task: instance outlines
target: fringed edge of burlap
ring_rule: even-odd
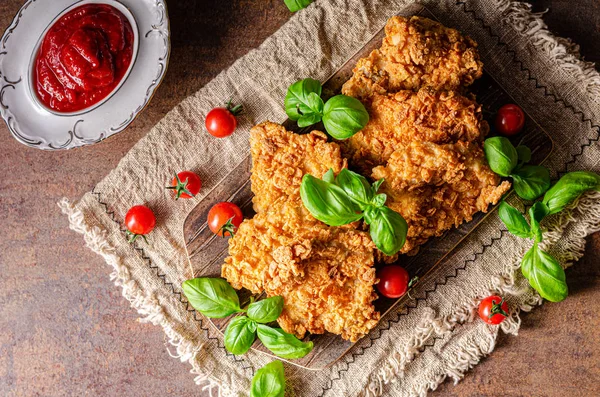
[[[534,307],[542,304],[542,298],[526,284],[518,285],[517,278],[523,279],[520,273],[520,262],[524,252],[517,252],[501,274],[492,279],[492,287],[481,296],[474,296],[470,302],[460,307],[449,316],[436,317],[434,310],[425,307],[423,317],[408,343],[392,353],[379,369],[372,375],[366,388],[359,396],[364,397],[378,397],[384,394],[384,385],[394,382],[403,376],[407,367],[420,353],[425,345],[435,337],[441,338],[452,332],[457,325],[474,321],[480,300],[486,296],[499,293],[508,296],[508,301],[519,300],[520,304],[508,319],[498,327],[491,327],[488,340],[468,343],[457,356],[447,362],[445,372],[437,373],[426,382],[407,391],[412,396],[425,396],[430,390],[434,390],[449,377],[456,384],[464,377],[465,373],[494,350],[499,328],[505,333],[517,335],[521,323],[520,311],[528,312]],[[507,0],[496,0],[497,5],[504,15],[504,21],[522,35],[528,36],[532,45],[555,59],[558,67],[577,79],[591,98],[600,95],[600,76],[593,63],[582,60],[579,51],[579,46],[566,38],[557,37],[550,32],[542,18],[545,12],[533,13],[531,4]],[[552,218],[545,222],[546,232],[543,247],[556,256],[564,267],[569,267],[583,256],[585,249],[585,237],[600,230],[600,209],[597,204],[600,199],[600,193],[592,192],[585,195],[561,214]],[[552,248],[562,238],[562,248],[559,256]],[[569,235],[565,241],[564,231],[569,227]]]
[[[121,288],[123,297],[128,300],[133,308],[141,315],[140,321],[160,326],[166,335],[170,344],[176,348],[175,355],[167,347],[167,351],[171,357],[177,358],[184,362],[188,361],[192,366],[191,373],[195,376],[194,380],[196,384],[203,385],[203,390],[209,391],[210,396],[228,397],[232,395],[220,380],[202,372],[192,363],[197,353],[203,346],[196,346],[194,342],[182,335],[173,328],[162,307],[155,296],[148,296],[131,276],[128,267],[122,263],[122,258],[117,255],[113,246],[108,242],[106,231],[96,226],[91,226],[85,221],[84,214],[64,197],[58,204],[59,208],[68,217],[70,229],[83,235],[87,247],[100,256],[113,268],[110,278],[116,286]]]

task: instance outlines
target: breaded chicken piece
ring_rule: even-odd
[[[266,291],[269,296],[281,295],[284,299],[284,310],[278,321],[283,329],[301,337],[307,332],[315,333],[332,332],[351,340],[357,340],[377,324],[379,317],[371,302],[376,298],[373,288],[376,281],[373,267],[375,247],[367,232],[354,230],[354,225],[330,227],[312,217],[302,203],[299,193],[302,176],[307,173],[320,178],[329,169],[339,172],[346,164],[336,143],[327,143],[325,135],[319,132],[303,135],[294,134],[273,123],[264,123],[252,129],[251,146],[253,159],[252,190],[256,194],[254,203],[257,213],[252,219],[244,220],[234,237],[229,240],[229,254],[222,267],[222,275],[235,289],[246,288],[255,293]]]
[[[326,331],[341,335],[344,339],[355,341],[366,334],[378,323],[380,316],[371,303],[378,297],[373,288],[376,281],[374,265],[374,251],[375,247],[368,234],[362,231],[330,227],[327,234],[321,234],[317,239],[306,239],[301,242],[280,247],[272,252],[274,259],[265,275],[264,282],[266,293],[270,296],[283,296],[285,303],[283,311],[278,321],[284,330],[301,338],[307,333],[320,334]]]
[[[401,90],[417,90],[426,85],[437,90],[456,90],[469,85],[482,75],[483,66],[479,59],[476,43],[468,37],[461,35],[457,30],[446,27],[439,23],[426,18],[414,16],[410,18],[394,16],[385,25],[385,37],[380,48],[373,51],[368,57],[360,59],[354,69],[352,78],[344,84],[342,92],[346,95],[364,99],[374,94],[392,93]]]
[[[496,204],[509,189],[511,184],[507,181],[500,183],[500,179],[487,165],[484,153],[479,144],[459,141],[455,143],[439,145],[425,142],[414,142],[410,145],[394,152],[390,157],[386,166],[379,166],[373,169],[372,179],[385,179],[381,191],[388,195],[387,206],[401,214],[407,222],[408,226],[407,240],[400,253],[416,254],[418,247],[432,237],[441,235],[451,228],[460,226],[463,222],[472,220],[474,214],[480,211],[486,212],[490,204]]]
[[[489,126],[483,119],[481,108],[476,102],[453,91],[444,91],[436,92],[429,88],[423,88],[417,92],[403,91],[388,95],[373,95],[365,104],[371,117],[365,128],[341,143],[343,153],[349,160],[351,165],[365,175],[370,175],[372,168],[385,164],[393,152],[415,141],[441,144],[455,142],[459,140],[482,142],[489,131]]]
[[[253,205],[256,212],[265,211],[281,197],[299,197],[299,191],[303,175],[308,173],[320,179],[330,168],[337,174],[341,169],[346,167],[346,160],[342,158],[339,146],[334,143],[328,143],[326,135],[319,131],[314,131],[309,134],[301,135],[287,131],[283,126],[270,122],[264,122],[252,128],[250,139],[252,161],[251,188],[254,194]]]

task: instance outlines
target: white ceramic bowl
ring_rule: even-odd
[[[96,143],[125,129],[146,106],[165,75],[170,53],[170,36],[167,10],[165,0],[27,0],[0,41],[0,113],[14,137],[23,144],[36,148],[50,150],[67,149]],[[134,32],[134,44],[132,61],[127,72],[117,87],[105,98],[95,105],[77,112],[61,113],[48,108],[38,99],[33,82],[34,64],[41,42],[47,31],[60,17],[74,8],[91,3],[108,4],[118,9],[129,21]]]

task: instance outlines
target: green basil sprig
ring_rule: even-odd
[[[564,270],[556,258],[541,249],[538,244],[543,241],[543,231],[540,224],[545,217],[559,212],[586,191],[591,189],[600,190],[600,176],[592,172],[578,171],[566,174],[553,186],[547,191],[542,200],[534,203],[528,210],[529,224],[523,214],[515,208],[503,201],[499,206],[498,215],[510,233],[522,238],[532,238],[535,244],[525,255],[522,260],[521,267],[523,274],[533,288],[544,298],[553,302],[558,302],[564,300],[568,294],[568,289]]]
[[[225,280],[217,278],[196,278],[184,281],[182,285],[183,291],[192,307],[204,315],[211,318],[223,318],[235,313],[243,311],[240,307],[239,299],[235,291]]]
[[[251,387],[250,397],[284,397],[285,393],[285,386],[286,382],[283,364],[279,361],[273,361],[257,371],[252,380]]]
[[[364,218],[366,224],[370,225],[370,235],[377,248],[387,255],[394,255],[401,249],[405,242],[408,227],[401,215],[385,206],[387,198],[386,194],[376,194],[383,180],[378,181],[371,185],[364,176],[343,168],[336,178],[331,169],[324,175],[322,180],[308,174],[303,177],[300,193],[304,205],[315,218],[331,226],[341,226]]]
[[[263,324],[258,324],[257,328],[259,340],[274,354],[279,357],[287,359],[295,359],[305,357],[313,348],[313,341],[302,342],[293,335],[287,333],[280,328],[272,328]]]
[[[277,296],[250,303],[246,310],[240,307],[239,299],[236,292],[225,280],[218,278],[196,278],[185,281],[182,285],[183,291],[192,306],[207,317],[214,318],[223,318],[235,313],[246,313],[247,315],[238,316],[231,320],[224,333],[224,343],[227,350],[233,354],[238,355],[245,354],[256,340],[258,327],[262,329],[258,334],[264,334],[269,344],[263,342],[267,348],[277,355],[283,358],[302,358],[311,351],[313,346],[312,342],[302,342],[293,335],[287,333],[279,328],[270,328],[267,324],[277,320],[283,309],[284,301],[282,297]],[[277,335],[268,339],[268,335]]]
[[[369,116],[363,104],[358,99],[342,95],[331,97],[325,104],[321,98],[322,87],[319,81],[308,78],[296,82],[289,87],[285,99],[285,107],[286,113],[290,119],[297,122],[299,127],[307,127],[322,121],[328,134],[339,140],[347,139],[366,126],[369,120]]]
[[[311,4],[314,0],[284,0],[284,2],[288,8],[291,12],[295,12],[307,7],[307,6]]]
[[[525,146],[521,145],[515,148],[507,138],[503,137],[493,137],[485,140],[484,145],[484,151],[490,168],[498,175],[512,178],[515,190],[518,196],[527,200],[535,200],[547,191],[551,184],[549,172],[545,167],[537,165],[524,165],[531,160],[531,150]]]

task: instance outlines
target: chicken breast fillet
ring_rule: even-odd
[[[430,88],[423,88],[417,92],[403,91],[387,95],[374,95],[364,102],[371,118],[365,128],[341,143],[343,154],[349,159],[351,166],[365,175],[370,175],[372,168],[386,163],[393,152],[413,142],[430,142],[439,144],[450,143],[461,140],[481,143],[489,131],[489,126],[483,119],[481,108],[476,102],[453,91],[435,91]]]
[[[437,90],[456,90],[469,85],[482,75],[483,66],[479,59],[476,43],[468,37],[461,35],[457,30],[446,27],[439,23],[426,18],[414,16],[410,18],[394,16],[387,23],[385,29],[385,37],[380,48],[373,51],[368,57],[360,59],[353,71],[353,76],[343,87],[342,92],[346,95],[364,99],[374,94],[392,93],[401,90],[417,90],[426,85]]]
[[[490,204],[496,204],[509,189],[511,184],[507,181],[500,183],[500,179],[487,165],[483,151],[478,143],[460,141],[449,144],[440,144],[416,141],[392,154],[385,166],[379,166],[373,169],[372,177],[376,180],[384,178],[382,191],[389,196],[386,205],[402,215],[408,224],[407,240],[400,253],[416,253],[419,246],[426,242],[429,238],[442,235],[447,230],[472,220],[474,214],[481,211],[486,213]]]
[[[319,132],[303,135],[294,134],[273,123],[264,123],[253,128],[251,135],[251,150],[253,158],[252,189],[255,194],[254,205],[258,213],[241,224],[235,236],[229,240],[229,254],[222,267],[222,275],[235,289],[246,288],[255,293],[266,292],[268,296],[283,296],[284,310],[278,320],[284,330],[302,338],[308,332],[317,334],[328,331],[353,341],[358,340],[377,324],[379,316],[371,302],[377,297],[372,286],[377,282],[373,266],[375,247],[367,232],[354,229],[354,224],[343,227],[330,227],[312,217],[302,204],[299,193],[302,176],[307,173],[320,178],[331,167],[337,174],[345,165],[339,146],[334,143],[327,143],[326,136]]]
[[[269,122],[264,122],[252,128],[250,139],[252,161],[251,182],[251,189],[254,194],[253,205],[256,212],[266,211],[275,202],[282,197],[288,197],[299,198],[299,191],[303,176],[307,173],[320,178],[330,169],[337,173],[347,165],[346,160],[342,158],[339,145],[327,142],[327,136],[319,131],[314,131],[309,134],[301,135],[289,132],[281,125]]]

